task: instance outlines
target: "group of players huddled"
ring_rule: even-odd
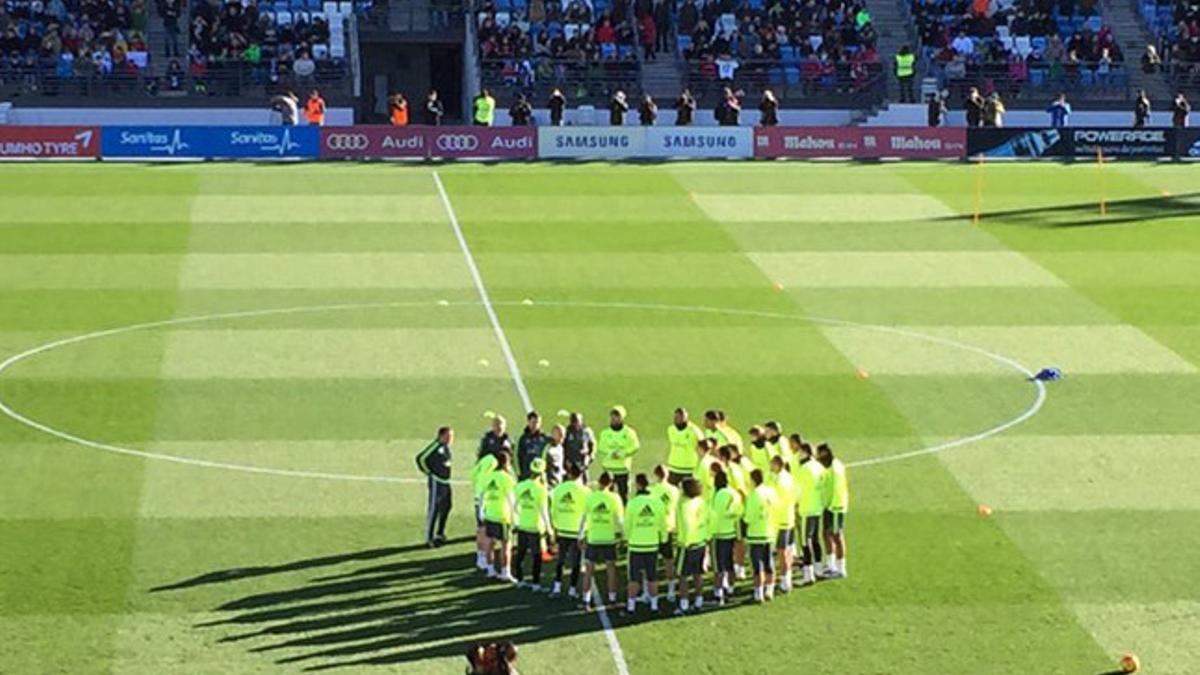
[[[471,474],[477,517],[477,566],[490,577],[542,592],[542,562],[556,561],[550,595],[580,598],[588,610],[605,605],[596,587],[595,568],[604,563],[608,605],[618,604],[617,567],[619,549],[627,554],[626,612],[633,613],[641,600],[658,612],[659,564],[664,566],[668,600],[679,615],[704,608],[704,572],[711,571],[715,602],[722,606],[732,598],[736,581],[752,573],[754,601],[764,602],[793,589],[793,568],[799,563],[801,587],[846,576],[845,516],[850,502],[846,468],[827,444],[812,445],[796,433],[784,437],[780,424],[772,421],[750,427],[748,444],[729,424],[722,410],[708,410],[701,427],[690,421],[687,411],[679,407],[667,432],[669,451],[666,463],[631,478],[632,459],[641,447],[637,433],[627,422],[626,410],[618,405],[609,412],[609,424],[595,435],[579,414],[571,412],[567,426],[557,425],[545,434],[538,412],[529,412],[526,427],[514,445],[502,416],[493,416]],[[600,467],[594,484],[590,479],[594,459]]]

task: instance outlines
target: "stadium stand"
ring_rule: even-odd
[[[1030,96],[1040,101],[1053,92],[1066,91],[1075,99],[1128,99],[1129,81],[1125,54],[1109,26],[1104,23],[1095,0],[911,0],[910,7],[928,74],[937,79],[937,86],[960,96],[971,86],[987,93],[995,91],[1012,100]]]
[[[482,84],[506,103],[522,92],[541,103],[553,88],[560,88],[573,105],[584,103],[601,104],[618,88],[632,94],[639,92],[639,63],[636,52],[637,38],[630,6],[625,0],[506,0],[487,0],[476,14]]]
[[[1162,1],[1146,0],[1140,3],[1141,14],[1158,39],[1157,47],[1143,55],[1141,66],[1145,72],[1163,72],[1175,88],[1185,91],[1191,96],[1200,95],[1200,4],[1193,0],[1168,0]]]
[[[678,48],[687,64],[689,85],[699,97],[714,97],[723,86],[732,86],[754,96],[769,87],[785,101],[807,105],[843,105],[852,98],[863,104],[882,95],[883,66],[876,48],[877,36],[866,6],[842,0],[750,0],[736,7],[731,0],[710,0],[700,5],[694,0],[685,0],[679,5]]]
[[[149,4],[144,0],[7,0],[0,9],[0,95],[9,98],[37,96],[67,100],[111,96],[125,100],[132,95],[170,97],[261,96],[275,90],[313,86],[338,89],[348,87],[345,18],[356,9],[352,3],[311,0],[246,1],[222,4],[215,0],[198,0],[189,9],[182,0],[159,0]]]

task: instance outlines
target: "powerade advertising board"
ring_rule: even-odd
[[[1176,147],[1173,129],[1159,128],[1132,129],[1128,128],[1073,128],[1066,130],[1071,134],[1073,155],[1077,157],[1094,157],[1101,155],[1106,158],[1139,158],[1146,159],[1170,156],[1175,153]]]
[[[1095,159],[1098,155],[1108,159],[1151,159],[1172,157],[1179,150],[1174,129],[1160,128],[1146,128],[1142,129],[1120,128],[1063,127],[1034,129],[970,129],[968,133],[968,155],[972,157],[999,158],[1066,158]]]
[[[226,158],[277,159],[315,158],[319,155],[319,131],[318,127],[248,126],[115,126],[102,128],[101,152],[104,157],[161,159]]]
[[[1051,157],[1058,158],[1071,156],[1071,140],[1069,134],[1070,130],[1065,128],[1044,128],[1030,129],[1008,128],[974,128],[968,130],[967,152],[970,157],[1001,158],[1034,158]]]
[[[1180,159],[1194,161],[1200,161],[1200,129],[1175,129],[1177,150],[1177,157]]]

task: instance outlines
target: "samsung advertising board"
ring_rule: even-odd
[[[645,156],[656,158],[749,158],[753,156],[754,148],[753,144],[754,132],[751,127],[646,127],[645,132]]]
[[[562,159],[620,159],[642,157],[646,155],[646,129],[639,127],[612,127],[569,126],[565,127],[540,127],[537,131],[537,154],[539,158]]]
[[[115,126],[102,128],[101,140],[102,156],[106,158],[181,159],[205,158],[288,159],[317,158],[319,151],[319,129],[315,127],[255,126],[217,126],[211,127],[189,126]]]

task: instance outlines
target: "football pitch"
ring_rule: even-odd
[[[0,673],[257,673],[317,670],[461,674],[468,643],[506,638],[518,642],[523,674],[826,673],[1103,673],[1132,651],[1154,675],[1200,673],[1200,174],[1194,166],[1136,164],[870,164],[758,162],[618,165],[0,165],[0,629]],[[768,419],[831,445],[849,466],[848,576],[753,605],[744,581],[739,602],[685,617],[588,613],[570,603],[484,580],[475,569],[469,486],[456,484],[448,547],[423,546],[427,493],[413,460],[441,423],[456,427],[454,477],[465,480],[489,410],[505,414],[519,435],[525,398],[555,423],[559,409],[581,410],[598,430],[613,404],[625,405],[642,440],[636,471],[664,461],[671,410],[723,408],[740,431]],[[1052,365],[1066,376],[1041,386],[1026,375]]]

